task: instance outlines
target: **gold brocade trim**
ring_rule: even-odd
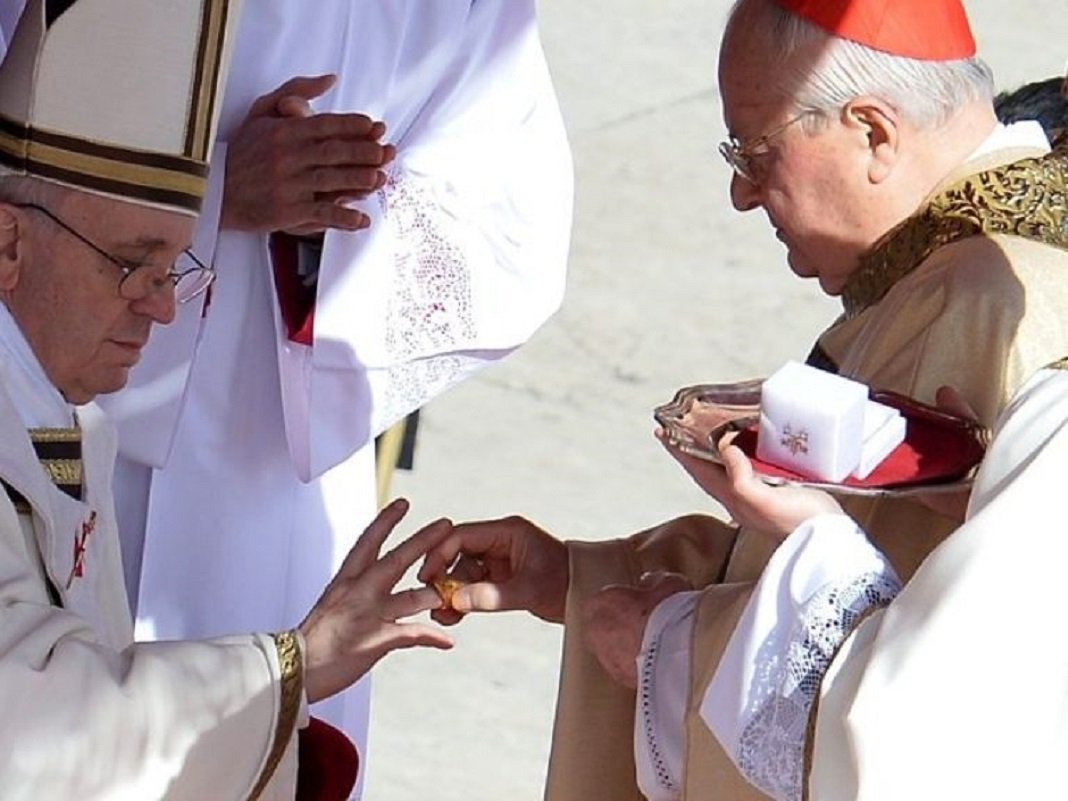
[[[207,0],[203,9],[193,89],[191,94],[186,133],[185,154],[199,161],[206,161],[209,147],[213,111],[216,107],[216,98],[220,64],[224,47],[229,0]]]
[[[294,733],[303,690],[303,661],[299,637],[295,630],[271,634],[276,648],[281,673],[280,706],[273,744],[260,776],[249,797],[249,801],[254,801],[260,796],[273,775]]]
[[[859,267],[846,283],[842,296],[846,317],[853,318],[883,298],[888,291],[939,248],[971,236],[1004,234],[1018,236],[1068,250],[1068,146],[1068,141],[1042,157],[1024,159],[967,177],[935,195],[922,209],[884,236],[861,260]]]
[[[81,440],[81,429],[76,428],[33,428],[29,430],[31,440],[35,443],[79,443]]]
[[[80,487],[82,483],[83,467],[81,460],[75,459],[41,459],[41,464],[49,478],[57,485],[68,485]]]
[[[38,128],[30,128],[0,113],[0,163],[20,171],[28,171],[40,176],[83,187],[196,210],[207,188],[207,173],[206,164],[184,156],[161,154],[129,148],[122,148]]]
[[[27,160],[34,163],[51,165],[61,169],[83,175],[139,186],[201,196],[206,192],[206,177],[170,169],[121,161],[73,151],[31,141],[13,145],[23,151]],[[0,140],[0,148],[12,153],[12,144]]]
[[[63,491],[77,500],[81,499],[84,469],[81,454],[82,431],[77,427],[70,428],[33,428],[28,431],[31,442],[45,474],[49,480]]]

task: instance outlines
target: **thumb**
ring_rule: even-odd
[[[454,610],[463,614],[473,611],[489,612],[507,609],[503,604],[502,595],[498,586],[490,582],[477,582],[465,585],[457,590],[451,597],[451,605]]]
[[[284,115],[285,116],[295,116],[282,111],[280,105],[284,100],[291,109],[292,104],[301,100],[308,101],[320,96],[329,90],[337,81],[336,75],[330,74],[316,76],[299,76],[292,78],[270,92],[259,97],[252,105],[249,112],[248,117]]]
[[[309,100],[299,95],[286,95],[278,100],[276,107],[276,112],[278,116],[290,118],[305,118],[313,115],[313,110]]]

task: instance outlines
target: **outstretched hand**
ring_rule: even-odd
[[[449,608],[439,608],[432,612],[433,620],[446,625],[456,624],[467,612],[524,610],[550,622],[563,622],[569,578],[569,560],[566,545],[524,518],[514,516],[497,520],[482,521],[456,525],[450,536],[429,552],[418,574],[420,581],[429,582],[447,575],[465,583],[451,595]]]
[[[357,113],[314,113],[310,101],[330,90],[337,79],[332,74],[313,77],[296,77],[257,99],[227,144],[226,170],[221,221],[221,228],[260,232],[283,231],[304,236],[327,229],[358,230],[369,226],[369,218],[363,212],[347,207],[346,202],[359,199],[382,187],[387,179],[383,169],[395,156],[395,147],[380,141],[385,134],[385,124]]]
[[[805,520],[823,513],[842,513],[842,509],[830,494],[822,491],[794,486],[771,487],[757,476],[748,457],[725,437],[720,440],[719,448],[723,466],[689,455],[670,442],[662,430],[655,432],[665,448],[699,486],[723,505],[739,525],[769,537],[776,542],[780,542]]]
[[[397,623],[399,619],[438,607],[440,600],[433,588],[421,587],[394,592],[395,586],[409,567],[448,536],[452,527],[448,521],[438,521],[423,528],[384,556],[379,555],[382,545],[409,509],[406,501],[398,498],[381,511],[352,548],[338,572],[299,628],[305,640],[305,686],[308,700],[313,702],[330,696],[349,686],[371,669],[376,662],[392,650],[422,646],[446,649],[453,647],[451,639],[436,627],[413,623]]]

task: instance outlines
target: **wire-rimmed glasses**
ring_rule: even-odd
[[[109,253],[82,234],[45,207],[35,203],[11,203],[15,207],[32,209],[45,215],[58,226],[119,268],[123,274],[118,286],[119,297],[132,301],[142,300],[165,286],[167,280],[173,284],[176,303],[185,303],[199,296],[209,287],[216,277],[215,270],[205,264],[189,249],[184,250],[171,268],[165,273],[143,269],[141,265],[127,263]]]
[[[736,174],[753,184],[759,184],[760,180],[752,158],[767,152],[767,147],[771,140],[780,135],[792,125],[808,116],[813,111],[804,111],[776,128],[744,145],[735,136],[729,136],[728,140],[720,143],[719,151],[728,164]]]

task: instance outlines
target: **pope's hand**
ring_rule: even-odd
[[[753,472],[752,464],[739,447],[730,444],[726,438],[721,439],[719,446],[723,466],[687,454],[671,443],[661,431],[656,434],[666,449],[696,482],[726,508],[736,523],[747,529],[763,534],[777,543],[781,541],[807,519],[824,513],[842,513],[842,509],[832,496],[825,492],[808,488],[789,486],[771,487]]]
[[[387,179],[383,169],[395,156],[395,147],[381,142],[386,125],[359,113],[314,113],[309,102],[327,91],[335,82],[335,75],[293,78],[255,101],[244,121],[227,141],[225,181],[221,219],[221,228],[260,232],[285,231],[296,234],[309,234],[327,229],[358,230],[370,224],[367,215],[345,204],[380,189]]]
[[[514,516],[497,520],[481,521],[456,525],[449,537],[429,552],[419,572],[420,581],[430,582],[445,575],[460,579],[465,583],[452,594],[450,608],[435,609],[431,616],[440,623],[450,625],[459,621],[466,612],[524,610],[550,622],[563,622],[569,578],[569,561],[566,545],[522,517]]]
[[[452,639],[433,626],[411,623],[397,623],[399,619],[438,607],[440,600],[434,589],[423,587],[394,592],[395,586],[408,568],[449,535],[451,524],[447,521],[439,521],[423,528],[382,557],[378,555],[384,542],[407,511],[407,501],[397,499],[380,512],[349,553],[337,574],[299,628],[305,640],[305,687],[309,702],[330,696],[351,685],[385,655],[395,649],[423,646],[445,649],[452,648]]]
[[[648,619],[657,605],[670,596],[691,589],[692,585],[686,578],[676,573],[659,572],[644,575],[637,586],[611,585],[591,596],[585,603],[583,613],[586,644],[608,675],[621,685],[634,690],[637,685],[637,660]]]

